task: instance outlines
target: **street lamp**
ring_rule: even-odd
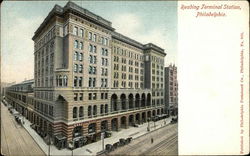
[[[74,142],[72,138],[72,142],[69,143],[69,148],[70,148],[72,153],[70,154],[73,156],[74,144]]]
[[[102,132],[101,135],[102,145],[102,149],[104,152],[104,136],[105,132]]]
[[[51,138],[52,136],[52,134],[49,130],[48,135],[49,139],[48,137],[49,141],[49,142],[48,146],[49,144],[48,149],[48,156],[50,156],[51,150],[51,144],[53,143]]]

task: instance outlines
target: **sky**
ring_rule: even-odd
[[[82,7],[112,22],[112,26],[118,32],[143,44],[149,43],[153,43],[164,49],[167,54],[165,58],[165,66],[171,63],[176,63],[177,51],[177,1],[163,1],[115,1],[73,1]],[[32,40],[34,33],[39,26],[54,6],[56,4],[57,4],[63,7],[68,1],[23,1],[19,2],[15,1],[6,1],[1,4],[1,78],[2,82],[14,82],[18,83],[26,79],[33,79],[34,71],[34,43]]]

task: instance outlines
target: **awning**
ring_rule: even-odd
[[[67,138],[61,134],[59,134],[55,136],[57,140],[63,140]]]

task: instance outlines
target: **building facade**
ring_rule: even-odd
[[[35,115],[34,114],[34,102],[35,104],[34,97],[34,89],[33,91],[34,85],[34,81],[33,79],[31,80],[26,80],[18,84],[13,85],[9,87],[6,89],[6,93],[5,100],[16,110],[32,122],[35,122],[32,120]]]
[[[100,139],[101,132],[116,131],[136,124],[140,124],[158,115],[164,114],[165,107],[164,98],[164,58],[166,54],[163,49],[151,43],[146,44],[142,44],[123,35],[115,31],[111,22],[79,6],[72,2],[69,2],[63,7],[56,5],[54,7],[36,31],[33,37],[34,45],[34,106],[32,120],[38,133],[42,132],[44,137],[49,136],[53,137],[54,143],[57,147],[61,148],[66,147],[69,142],[74,141],[75,148],[83,145]]]
[[[177,71],[177,67],[174,65],[170,65],[167,67],[165,67],[165,87],[166,85],[165,92],[165,99],[166,111],[169,114],[173,115],[177,115],[178,111],[178,88]]]

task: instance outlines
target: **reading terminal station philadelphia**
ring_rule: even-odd
[[[5,93],[4,102],[10,104],[12,108],[16,110],[32,123],[31,127],[47,142],[50,138],[58,149],[66,148],[73,140],[75,148],[100,140],[102,132],[106,138],[112,135],[112,131],[118,131],[159,118],[163,118],[172,113],[177,113],[178,93],[177,68],[174,64],[164,68],[164,59],[166,55],[163,49],[152,43],[142,44],[115,31],[111,22],[79,6],[72,2],[69,2],[63,7],[56,4],[35,32],[32,38],[34,42],[34,79],[24,81],[21,83],[12,85],[6,88]]]

